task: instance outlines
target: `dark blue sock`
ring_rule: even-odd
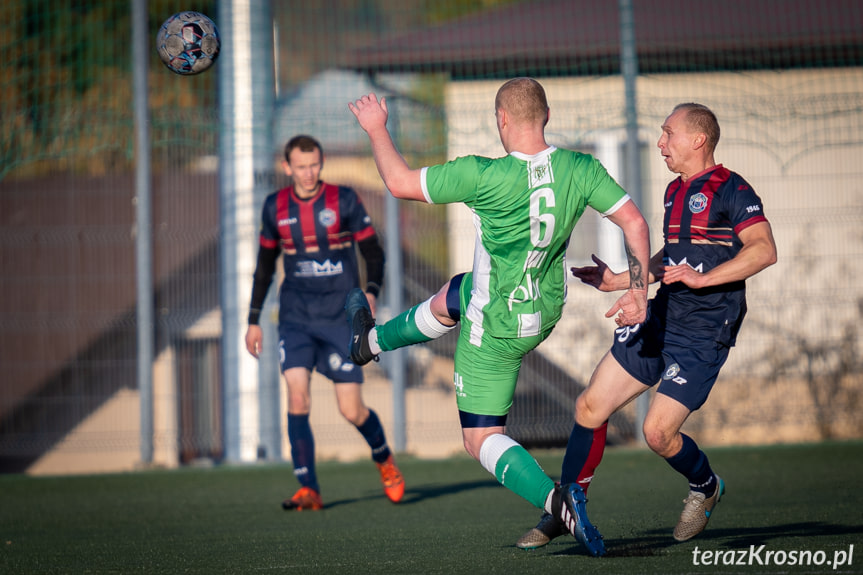
[[[561,484],[566,484],[576,482],[579,474],[584,467],[589,455],[593,440],[594,430],[582,426],[577,423],[574,423],[567,445],[562,465],[561,478],[560,480]]]
[[[369,415],[364,423],[357,428],[371,448],[373,460],[378,463],[383,463],[390,456],[390,450],[386,442],[385,433],[377,415],[373,410],[369,409]]]
[[[295,475],[302,486],[308,487],[320,493],[315,468],[315,449],[314,440],[309,422],[309,415],[295,415],[289,413],[287,418],[288,424],[288,434],[291,447],[291,455]]]
[[[710,466],[706,456],[689,436],[682,434],[683,446],[679,452],[666,460],[672,468],[686,477],[692,490],[702,492],[709,496],[715,491],[715,476]]]

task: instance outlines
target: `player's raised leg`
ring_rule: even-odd
[[[434,296],[414,306],[382,325],[376,325],[365,297],[359,289],[353,290],[348,296],[345,307],[347,320],[352,330],[350,348],[350,359],[358,365],[363,365],[377,358],[382,351],[389,351],[403,347],[437,339],[453,330],[460,317],[459,300],[459,291],[465,274],[459,274],[446,283]]]

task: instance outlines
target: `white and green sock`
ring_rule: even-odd
[[[554,482],[546,474],[529,452],[511,438],[502,434],[495,434],[487,437],[480,450],[480,462],[485,469],[494,475],[501,484],[528,501],[538,508],[545,509],[550,502],[550,495],[554,489]]]
[[[376,355],[382,351],[389,351],[403,347],[436,339],[450,332],[455,326],[446,326],[440,323],[431,310],[431,298],[421,303],[416,305],[382,325],[375,327],[369,335],[369,341],[371,352]]]

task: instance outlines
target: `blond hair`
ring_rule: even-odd
[[[535,79],[523,77],[512,79],[503,84],[497,93],[495,101],[495,110],[504,109],[514,120],[531,123],[541,122],[544,126],[548,119],[548,104],[544,88]]]
[[[681,110],[685,111],[686,115],[684,119],[688,128],[692,131],[703,133],[706,137],[706,145],[711,153],[716,149],[720,136],[720,129],[718,121],[714,113],[706,106],[701,104],[689,102],[679,104],[673,109],[672,114]]]

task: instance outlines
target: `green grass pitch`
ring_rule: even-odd
[[[605,537],[608,556],[589,558],[571,536],[559,538],[543,549],[525,552],[514,547],[515,540],[540,517],[537,510],[496,483],[493,477],[467,456],[433,461],[401,457],[400,464],[408,485],[401,505],[389,504],[380,488],[375,467],[368,461],[346,464],[323,462],[318,471],[326,507],[322,512],[283,512],[279,503],[297,488],[289,466],[269,464],[91,476],[33,478],[15,475],[0,476],[0,573],[175,574],[185,573],[410,574],[513,574],[830,573],[863,573],[863,500],[859,478],[863,477],[863,442],[839,442],[808,445],[707,449],[714,469],[727,481],[727,491],[704,533],[687,543],[677,543],[670,537],[687,491],[686,483],[655,455],[641,449],[609,449],[589,493],[588,512]],[[561,451],[541,451],[534,454],[546,470],[557,479],[562,455]],[[809,565],[789,565],[793,551],[796,558],[809,559]],[[694,563],[696,547],[702,561]]]

